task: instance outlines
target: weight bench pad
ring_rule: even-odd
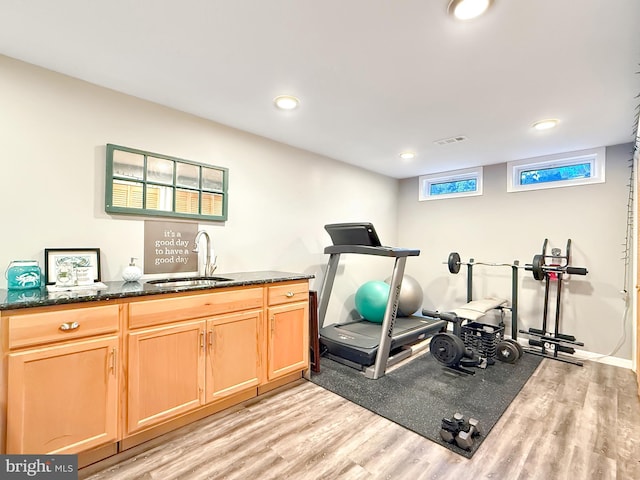
[[[477,320],[485,315],[489,311],[507,304],[507,300],[493,297],[489,297],[484,299],[470,302],[456,309],[452,310],[458,317],[473,321]]]

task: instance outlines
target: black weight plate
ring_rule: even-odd
[[[517,348],[511,343],[506,341],[502,341],[497,344],[496,357],[501,361],[507,363],[514,363],[518,360],[519,356],[519,352]]]
[[[543,269],[544,263],[544,257],[541,255],[534,255],[532,265],[533,277],[537,280],[542,280],[546,277]]]
[[[467,367],[472,367],[481,365],[482,361],[479,355],[472,353],[469,357],[460,359],[460,363],[461,365]]]
[[[524,353],[524,350],[520,343],[515,340],[511,339],[503,339],[503,341],[510,343],[515,346],[518,351],[518,359],[522,357]]]
[[[448,267],[449,271],[453,274],[457,274],[460,270],[460,255],[456,252],[452,252],[449,254],[448,261]]]
[[[447,366],[454,366],[458,365],[465,352],[465,346],[463,341],[458,337],[449,333],[440,333],[433,336],[430,342],[430,352],[437,361]]]

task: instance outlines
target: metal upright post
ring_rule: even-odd
[[[562,336],[559,330],[560,315],[561,305],[561,291],[563,275],[562,272],[558,272],[556,279],[557,284],[556,291],[556,307],[555,318],[554,333],[554,337],[558,338]]]
[[[385,374],[386,368],[391,346],[395,321],[398,307],[400,290],[406,262],[406,256],[401,257],[396,257],[391,281],[389,294],[382,324],[382,334],[374,366],[373,372],[365,371],[365,377],[372,379],[377,379]]]
[[[320,291],[320,299],[318,307],[318,329],[323,328],[328,305],[340,257],[340,253],[332,253],[329,258],[328,267]]]
[[[474,260],[475,259],[471,258],[467,265],[467,303],[471,303],[473,295],[472,292],[472,288],[473,266]]]
[[[512,266],[512,286],[511,309],[512,319],[511,336],[513,340],[517,340],[518,324],[517,320],[518,316],[518,271],[519,261],[514,259]]]

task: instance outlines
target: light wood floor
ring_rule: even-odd
[[[287,389],[209,417],[163,437],[135,456],[114,465],[108,460],[81,470],[80,477],[94,480],[147,479],[240,479],[244,480],[393,479],[495,479],[499,480],[526,479],[627,480],[640,479],[640,402],[634,373],[629,370],[591,362],[582,367],[545,359],[471,459],[467,459],[304,380]]]

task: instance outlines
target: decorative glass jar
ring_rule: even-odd
[[[37,261],[29,260],[15,260],[10,263],[6,271],[7,285],[9,290],[22,290],[36,288],[40,288],[41,284],[41,270]]]

